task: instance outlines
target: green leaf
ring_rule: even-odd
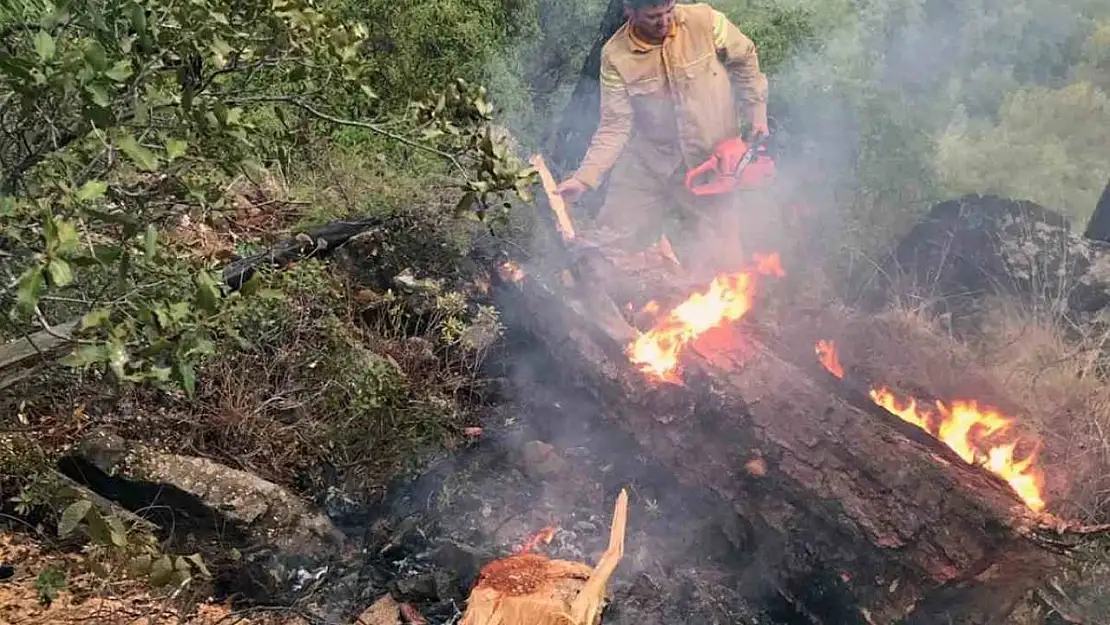
[[[76,198],[80,201],[84,202],[100,198],[106,193],[108,187],[106,183],[98,180],[89,180],[76,192]]]
[[[131,21],[132,29],[140,36],[145,34],[147,29],[147,21],[145,11],[142,5],[136,2],[131,5]]]
[[[169,555],[164,555],[153,563],[151,567],[150,580],[153,585],[158,586],[162,586],[169,582],[174,569],[172,560]]]
[[[16,309],[23,314],[28,314],[34,310],[38,303],[43,291],[43,268],[40,264],[27,269],[22,275],[18,284]]]
[[[107,67],[107,58],[106,53],[102,45],[98,42],[94,40],[84,49],[84,57],[89,66],[98,71],[104,71]]]
[[[114,82],[121,83],[125,82],[132,74],[132,70],[131,63],[127,60],[119,60],[111,68],[105,71],[105,75]]]
[[[187,142],[179,139],[170,139],[166,141],[165,148],[169,160],[172,161],[185,154],[187,149]]]
[[[159,160],[156,154],[139,144],[135,137],[129,134],[124,134],[117,142],[118,147],[140,168],[147,171],[153,171],[157,169],[159,165]]]
[[[92,502],[86,499],[82,499],[72,503],[64,510],[59,521],[58,530],[59,537],[64,538],[69,536],[86,516],[92,507]]]
[[[80,239],[74,221],[64,220],[52,220],[55,228],[55,234],[57,243],[56,252],[65,255],[72,254],[80,248]]]
[[[84,315],[81,320],[79,329],[83,331],[95,327],[100,327],[109,321],[110,317],[110,310],[101,308],[92,310]]]
[[[130,560],[129,565],[130,572],[136,576],[148,574],[151,572],[153,560],[150,554],[143,553],[136,556]]]
[[[157,247],[158,233],[153,224],[148,225],[144,235],[144,253],[148,259],[154,259],[157,252]]]
[[[127,529],[119,518],[114,515],[109,515],[106,520],[110,531],[110,539],[113,545],[117,547],[123,547],[127,546]]]
[[[219,309],[220,289],[209,273],[205,271],[201,271],[194,277],[194,281],[196,288],[195,298],[199,307],[212,315]]]
[[[47,272],[50,278],[51,284],[56,287],[64,287],[72,283],[73,279],[73,274],[70,265],[64,260],[60,258],[55,258],[50,260],[47,266]]]
[[[85,89],[89,94],[93,103],[97,106],[104,108],[110,107],[111,101],[111,97],[107,89],[102,85],[94,83],[85,84]]]
[[[250,296],[258,293],[262,286],[262,281],[259,272],[255,272],[239,289],[244,296]]]
[[[70,354],[61,360],[62,364],[69,367],[77,369],[107,360],[107,354],[103,345],[91,345],[87,344],[79,347]]]
[[[186,361],[178,361],[175,365],[178,380],[188,396],[192,396],[195,391],[195,385],[196,379],[195,374],[195,370],[192,364]]]
[[[89,510],[85,517],[88,524],[88,533],[93,542],[107,547],[111,542],[111,531],[103,515],[98,510]]]
[[[42,62],[48,62],[54,58],[56,49],[55,42],[53,38],[50,34],[40,30],[35,36],[34,41],[34,47],[39,57]]]
[[[184,557],[192,566],[205,577],[211,577],[211,574],[204,563],[202,557],[198,552]]]

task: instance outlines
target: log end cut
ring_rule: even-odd
[[[537,554],[518,554],[491,562],[482,569],[477,583],[470,595],[467,612],[461,625],[492,625],[526,623],[541,625],[594,625],[577,623],[571,614],[571,604],[585,585],[592,572],[592,568],[582,563],[553,559]]]

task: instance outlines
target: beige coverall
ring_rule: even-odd
[[[598,217],[599,224],[627,234],[636,247],[653,244],[664,231],[667,218],[677,215],[683,221],[694,220],[694,232],[678,238],[680,258],[685,247],[708,252],[719,265],[739,262],[740,211],[734,206],[735,195],[695,197],[682,185],[686,170],[705,162],[718,142],[740,134],[734,87],[750,118],[766,119],[767,80],[760,68],[755,45],[729,19],[707,4],[676,5],[673,30],[661,44],[652,45],[637,38],[627,22],[602,48],[601,71],[601,121],[583,161],[573,177],[595,190],[606,173],[612,169],[607,195]]]

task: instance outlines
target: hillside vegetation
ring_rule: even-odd
[[[0,519],[59,552],[86,547],[85,563],[110,580],[128,574],[158,585],[211,577],[202,557],[162,570],[163,555],[190,556],[199,550],[92,511],[56,481],[55,461],[87,433],[103,427],[160,448],[210,458],[275,482],[318,504],[333,489],[370,502],[395,478],[420,470],[427,458],[462,445],[498,389],[491,361],[504,331],[478,260],[529,254],[535,174],[525,163],[561,115],[605,8],[603,0],[434,0],[427,2],[328,0],[19,0],[0,10],[0,342],[40,332],[67,336],[74,320],[73,351],[60,363],[44,360],[16,374],[0,370]],[[771,86],[771,114],[781,127],[783,180],[821,219],[830,275],[878,258],[936,201],[965,193],[991,193],[1036,201],[1065,214],[1082,229],[1110,175],[1110,5],[1098,0],[974,0],[721,0],[713,2],[758,43]],[[373,232],[334,261],[305,261],[283,271],[260,271],[238,290],[224,288],[221,267],[308,227],[351,216],[378,219]],[[46,604],[65,586],[65,567],[50,566],[35,585]],[[1050,323],[1043,341],[1066,353]]]

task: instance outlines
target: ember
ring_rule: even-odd
[[[518,282],[525,277],[525,273],[514,261],[506,261],[499,266],[498,271],[502,279],[511,282]]]
[[[822,364],[827,370],[838,378],[843,378],[844,373],[843,369],[838,360],[834,345],[830,342],[823,340],[817,342],[816,347],[816,352]]]
[[[1020,440],[1004,443],[990,442],[1010,431],[1013,420],[992,408],[979,406],[976,401],[954,400],[950,407],[939,401],[935,402],[935,409],[920,406],[912,396],[900,401],[893,390],[880,386],[869,391],[872,401],[903,420],[920,428],[947,445],[965,462],[982,466],[1005,480],[1031,510],[1039,512],[1046,507],[1042,492],[1044,479],[1042,471],[1036,464],[1037,446],[1021,459],[1015,454]],[[827,341],[818,341],[816,350],[824,367],[838,377],[843,377],[843,369],[839,361],[834,343]]]
[[[532,552],[541,544],[550,544],[558,530],[558,527],[550,526],[542,529],[529,539],[520,545],[513,548],[513,553],[520,554],[524,554]]]
[[[756,256],[754,267],[731,274],[717,276],[704,293],[696,293],[673,309],[650,330],[638,337],[627,349],[630,360],[652,378],[677,384],[682,382],[678,372],[679,357],[685,346],[709,330],[739,320],[751,310],[759,275],[771,275],[781,277],[784,273],[777,253],[766,256]],[[645,308],[657,305],[650,302]]]

